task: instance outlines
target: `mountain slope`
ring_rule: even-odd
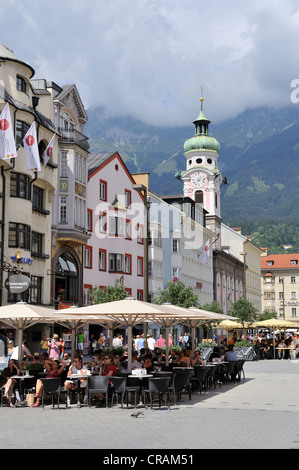
[[[210,135],[216,137],[220,144],[219,166],[223,174],[228,180],[228,185],[222,187],[221,205],[223,222],[233,225],[241,225],[253,223],[257,220],[273,220],[286,221],[299,217],[299,194],[298,190],[299,166],[299,108],[293,105],[282,109],[261,108],[246,111],[237,118],[217,124],[210,124]],[[88,110],[89,122],[84,130],[91,140],[91,152],[118,151],[131,172],[150,172],[150,185],[152,190],[161,195],[182,193],[182,183],[174,178],[174,174],[185,169],[185,160],[183,147],[185,140],[194,135],[194,125],[190,121],[190,126],[177,128],[161,128],[146,125],[131,118],[105,118],[102,108]]]

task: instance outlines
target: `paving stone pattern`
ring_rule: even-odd
[[[44,408],[19,408],[11,409],[6,406],[0,408],[0,449],[126,449],[299,449],[299,361],[273,360],[244,363],[246,379],[235,385],[226,385],[206,393],[193,393],[191,402],[185,393],[178,406],[172,406],[170,411],[164,408],[151,410],[147,408],[137,419],[131,416],[135,409],[113,407],[108,409],[83,406],[79,409],[74,405],[68,410],[62,404],[58,411],[49,405]]]

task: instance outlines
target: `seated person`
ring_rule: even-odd
[[[152,355],[150,354],[146,354],[143,367],[147,370],[147,373],[149,373],[153,371]]]
[[[63,372],[65,365],[64,361],[60,361],[58,358],[54,358],[52,362],[48,361],[46,361],[46,367],[47,373],[46,378],[55,378],[59,377],[62,372]],[[43,383],[39,378],[36,383],[36,392],[33,398],[37,398],[36,403],[32,407],[36,407],[40,406],[40,402],[43,388]]]
[[[115,376],[117,369],[115,364],[115,360],[112,356],[106,355],[104,356],[104,360],[100,368],[99,375],[111,376]]]
[[[133,353],[132,351],[132,370],[137,369],[143,368],[142,367],[141,362],[139,362],[138,354],[134,351]]]
[[[44,368],[44,366],[42,362],[40,360],[40,355],[37,351],[36,353],[34,353],[32,362],[27,364],[26,366],[26,370],[37,373],[39,372],[43,372]]]
[[[205,364],[205,360],[200,357],[200,351],[195,349],[193,357],[191,359],[191,365],[194,366],[201,365]]]
[[[170,363],[175,362],[178,358],[178,354],[177,356],[176,351],[173,347],[170,352],[169,361]]]
[[[177,359],[176,364],[177,366],[182,367],[189,367],[191,362],[190,357],[187,356],[187,353],[185,349],[181,349],[180,353],[180,357]]]
[[[17,366],[14,360],[10,360],[8,365],[7,367],[3,369],[2,374],[0,377],[0,388],[4,388],[4,397],[7,397],[8,401],[10,407],[14,407],[13,403],[12,402],[12,397],[13,389],[16,384],[16,380],[12,378],[10,378],[14,375],[20,375],[20,371]]]
[[[227,350],[224,356],[224,361],[233,362],[238,361],[238,359],[237,354],[233,351],[234,347],[233,345],[229,345]]]
[[[276,347],[281,349],[278,349],[278,353],[279,359],[284,358],[285,351],[284,350],[286,347],[285,341],[282,339]]]
[[[209,359],[212,363],[213,361],[213,359],[221,360],[221,356],[222,357],[220,348],[217,346],[216,345],[213,349],[213,351],[210,356]]]
[[[73,381],[71,380],[70,375],[74,374],[75,375],[79,374],[80,370],[87,370],[87,368],[83,363],[81,356],[78,353],[75,357],[73,364],[71,365],[67,374],[68,379],[66,380],[64,384],[65,390],[67,390],[67,406],[71,405],[70,404],[69,392],[70,390],[75,391],[79,390],[78,389],[78,382],[77,380]],[[83,378],[79,380],[80,386],[80,388],[84,388],[85,390],[84,398],[84,402],[87,402],[87,377],[81,377]]]

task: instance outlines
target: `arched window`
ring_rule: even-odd
[[[78,266],[76,260],[70,253],[66,252],[59,256],[56,264],[55,291],[55,295],[56,301],[64,301],[77,303],[78,299]]]

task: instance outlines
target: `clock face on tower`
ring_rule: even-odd
[[[205,183],[207,178],[205,174],[196,172],[198,173],[194,173],[191,177],[191,181],[194,186],[198,188],[203,186]]]

